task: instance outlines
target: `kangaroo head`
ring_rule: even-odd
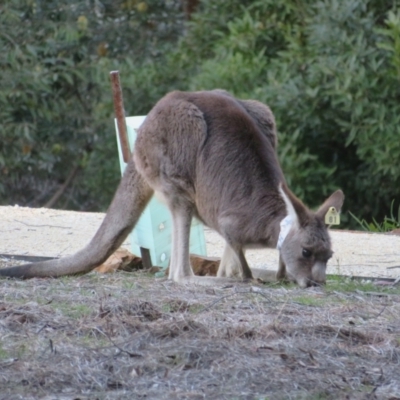
[[[324,284],[326,280],[326,266],[333,253],[331,247],[331,241],[328,231],[328,227],[325,223],[325,216],[330,207],[335,207],[339,213],[344,200],[344,195],[342,191],[338,190],[331,195],[320,207],[316,212],[311,211],[286,188],[281,188],[281,194],[286,204],[288,215],[281,223],[281,232],[286,229],[278,244],[280,251],[280,265],[277,278],[281,279],[285,278],[292,281],[296,281],[300,287],[306,287]]]

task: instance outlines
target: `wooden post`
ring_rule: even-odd
[[[131,149],[130,149],[127,135],[125,119],[125,114],[123,100],[122,91],[120,83],[119,75],[119,71],[110,71],[110,77],[112,85],[113,97],[115,114],[116,116],[120,143],[122,151],[123,157],[124,162],[126,163],[130,160],[131,154]]]
[[[126,126],[125,115],[122,92],[119,76],[119,71],[110,71],[110,77],[112,86],[114,107],[116,117],[117,121],[119,140],[122,152],[123,160],[127,164],[132,156],[132,152],[129,146],[129,144]],[[149,249],[141,247],[140,248],[141,255],[144,268],[149,269],[152,267],[152,263]]]

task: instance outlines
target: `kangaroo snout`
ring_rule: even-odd
[[[316,262],[313,266],[311,272],[311,286],[313,286],[322,285],[326,283],[326,263],[320,262]]]
[[[299,286],[299,287],[304,288],[313,287],[322,286],[326,284],[326,280],[316,280],[311,277],[309,278],[305,278],[295,279],[295,280]]]
[[[304,288],[309,287],[321,286],[326,284],[326,264],[321,262],[316,262],[312,267],[310,272],[310,276],[308,278],[304,279],[300,279],[301,283],[297,281],[300,286]]]
[[[290,267],[286,269],[286,279],[295,282],[302,288],[321,286],[326,284],[326,263],[316,262],[312,267],[308,267],[308,272],[306,266],[302,266],[306,269],[296,268],[290,268]]]

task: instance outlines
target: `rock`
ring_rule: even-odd
[[[194,254],[190,254],[190,261],[195,275],[202,276],[216,276],[218,268],[220,263],[220,259],[216,257],[209,257],[201,256]]]
[[[201,255],[191,254],[190,259],[191,265],[195,275],[202,276],[216,276],[217,272],[220,262],[220,258],[215,257],[199,256]],[[169,271],[169,267],[165,270],[165,275],[168,276]]]
[[[101,265],[93,270],[97,272],[102,273],[107,273],[114,272],[117,270],[130,271],[139,269],[143,269],[142,259],[131,253],[127,250],[123,248],[119,248]]]

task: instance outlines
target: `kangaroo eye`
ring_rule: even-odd
[[[311,257],[312,254],[311,251],[307,250],[308,249],[303,249],[302,252],[303,257],[307,258]]]

